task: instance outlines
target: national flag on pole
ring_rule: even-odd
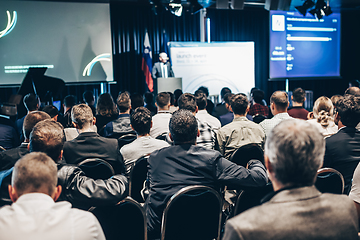
[[[146,80],[147,85],[151,93],[152,91],[153,93],[153,80],[151,75],[152,71],[152,59],[151,54],[152,56],[151,49],[148,33],[146,32],[145,36],[144,45],[144,49],[142,57],[142,70],[144,73]]]

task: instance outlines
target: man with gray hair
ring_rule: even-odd
[[[9,193],[10,197],[14,203],[10,206],[6,206],[0,209],[0,225],[1,239],[65,239],[77,239],[81,240],[100,239],[106,239],[101,227],[95,216],[88,212],[72,208],[70,203],[66,202],[55,202],[61,193],[62,187],[57,184],[57,167],[55,162],[48,156],[44,153],[37,152],[35,153],[30,153],[21,158],[15,165],[12,176],[12,183],[9,187]]]
[[[225,230],[224,240],[251,239],[308,239],[358,239],[358,217],[354,203],[345,195],[323,194],[318,191],[314,185],[318,169],[322,166],[325,150],[325,141],[321,133],[311,124],[302,120],[293,119],[283,121],[274,128],[268,136],[265,146],[265,163],[268,175],[273,184],[274,192],[262,200],[268,201],[233,218],[227,222]]]

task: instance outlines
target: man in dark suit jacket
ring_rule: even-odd
[[[351,187],[351,180],[356,167],[360,161],[360,131],[355,128],[360,121],[360,98],[353,95],[346,95],[337,102],[337,113],[335,119],[335,123],[337,123],[339,130],[337,133],[331,136],[326,139],[326,149],[323,167],[330,167],[336,169],[343,175],[345,182],[345,193],[348,194]]]
[[[163,78],[174,77],[174,73],[171,67],[171,65],[168,61],[169,58],[165,52],[163,52],[159,54],[159,58],[160,62],[156,62],[153,66],[152,71],[152,76],[154,83],[154,92],[157,93],[157,78]]]
[[[314,185],[317,171],[322,165],[325,149],[325,141],[321,133],[311,124],[306,121],[295,119],[281,121],[268,136],[265,147],[265,163],[269,177],[273,185],[274,193],[265,197],[269,201],[242,213],[226,222],[224,240],[245,240],[260,239],[264,240],[271,239],[281,240],[290,239],[305,239],[310,240],[327,239],[358,239],[358,217],[354,203],[346,195],[324,194],[320,193]]]
[[[80,104],[74,106],[71,111],[72,120],[79,133],[78,137],[77,137],[71,141],[65,142],[64,147],[64,151],[63,155],[66,163],[71,164],[77,164],[86,159],[91,158],[99,158],[104,160],[111,164],[114,169],[115,173],[124,173],[125,171],[124,163],[118,147],[118,143],[116,139],[110,139],[102,137],[94,131],[92,127],[95,123],[95,119],[93,116],[91,108],[85,104]]]

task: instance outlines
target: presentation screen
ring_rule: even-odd
[[[270,79],[283,78],[307,78],[311,79],[315,77],[340,77],[340,13],[334,13],[329,16],[325,16],[319,20],[309,13],[305,17],[298,12],[270,11]]]
[[[210,43],[196,42],[170,42],[170,49],[172,65],[175,77],[182,77],[182,91],[193,93],[201,86],[206,86],[209,90],[210,95],[219,95],[220,91],[223,87],[229,87],[233,93],[243,93],[248,94],[255,85],[254,74],[254,42],[214,42]]]
[[[110,21],[109,4],[94,3],[53,2],[37,1],[0,1],[0,85],[9,84],[15,85],[21,83],[29,67],[48,67],[45,75],[62,79],[67,82],[113,81],[112,55]]]

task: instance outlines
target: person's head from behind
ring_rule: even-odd
[[[165,52],[161,52],[159,55],[159,58],[160,62],[165,63],[167,62],[169,58],[168,57],[166,53]]]
[[[284,187],[293,187],[312,186],[315,182],[317,171],[322,165],[325,151],[325,141],[322,135],[314,125],[306,121],[297,119],[291,119],[280,122],[271,132],[267,138],[265,145],[265,162],[270,180],[273,182],[274,190],[276,191]]]
[[[71,95],[69,95],[65,97],[63,101],[64,103],[63,102],[65,109],[68,109],[72,107],[76,104],[76,101],[75,96]]]
[[[92,112],[91,108],[88,105],[84,104],[79,104],[72,107],[71,114],[72,121],[75,127],[76,128],[82,130],[82,129],[89,128],[95,124],[95,119]]]
[[[131,118],[130,119],[132,128],[136,131],[136,133],[140,136],[146,135],[150,133],[150,131],[152,123],[152,118],[151,113],[147,108],[143,107],[139,107],[135,109],[135,111],[131,114]]]
[[[342,98],[342,95],[336,94],[338,95],[333,95],[330,99],[333,105],[334,109],[336,109],[337,103],[339,100],[340,99]]]
[[[347,88],[344,94],[345,95],[353,95],[359,97],[360,95],[360,88],[355,86]]]
[[[42,152],[46,154],[50,157],[56,162],[57,162],[61,159],[62,155],[63,146],[65,141],[65,137],[62,125],[54,120],[44,120],[37,123],[30,134],[30,138],[29,147],[30,152]]]
[[[328,120],[333,119],[334,112],[334,108],[332,102],[329,98],[325,96],[320,96],[315,102],[313,108],[313,113],[314,117],[322,126],[327,127],[329,124]]]
[[[169,110],[170,104],[170,95],[166,92],[160,92],[156,97],[156,106],[157,106],[159,110]]]
[[[83,94],[83,100],[86,104],[90,105],[94,105],[95,99],[92,91],[85,91]]]
[[[33,111],[35,111],[39,109],[40,105],[40,99],[35,94],[31,93],[28,93],[30,94],[25,95],[23,99],[24,106],[25,106],[28,112]]]
[[[131,102],[131,109],[135,110],[137,107],[141,107],[144,106],[144,100],[141,94],[135,93],[133,95],[132,93],[130,98]]]
[[[12,178],[11,185],[9,185],[9,194],[12,201],[16,202],[19,197],[25,194],[34,193],[42,193],[48,195],[54,199],[54,202],[60,196],[61,190],[61,186],[57,186],[58,177],[57,176],[57,168],[56,164],[50,157],[43,153],[38,152],[34,152],[26,155],[16,162],[14,169],[12,173]]]
[[[293,91],[292,96],[292,101],[300,104],[303,104],[305,100],[305,91],[301,88],[297,88]]]
[[[198,129],[198,125],[197,121],[195,117],[190,110],[181,109],[175,112],[174,112],[170,120],[169,125],[170,136],[176,145],[185,144],[194,144],[196,143],[196,139],[199,134]]]
[[[341,121],[342,125],[349,127],[356,127],[360,121],[360,97],[357,97],[353,95],[348,94],[343,97],[343,98],[339,99],[339,100],[337,104],[337,120]]]
[[[221,97],[221,99],[224,101],[226,99],[224,98],[226,94],[231,93],[231,90],[227,87],[223,87],[225,88],[222,88],[220,93]]]
[[[263,91],[259,89],[254,89],[252,92],[252,98],[253,98],[255,103],[262,104],[263,104],[263,100],[265,96],[264,91]]]
[[[231,106],[231,99],[236,95],[232,93],[228,93],[226,94],[225,94],[224,98],[225,106],[228,111],[232,111]]]
[[[104,93],[100,95],[97,101],[96,108],[96,114],[107,117],[110,117],[114,115],[117,115],[118,113],[116,106],[112,97],[109,93]]]
[[[48,105],[46,106],[41,110],[44,112],[50,115],[50,117],[56,121],[57,121],[57,118],[59,113],[58,109],[54,106],[52,105]]]
[[[237,94],[232,97],[230,102],[231,108],[234,114],[239,115],[246,115],[247,112],[249,108],[249,102],[246,96],[246,95],[241,94]]]
[[[198,110],[202,110],[206,109],[207,103],[207,99],[206,94],[201,91],[196,91],[195,94],[196,103],[198,107]]]
[[[174,105],[177,106],[178,106],[178,102],[177,102],[179,97],[183,94],[182,90],[180,89],[176,89],[174,92]]]
[[[191,111],[192,113],[196,113],[198,109],[197,106],[195,96],[189,93],[184,93],[179,97],[178,102],[179,109],[183,109]]]
[[[197,91],[202,91],[206,96],[207,98],[209,96],[209,92],[208,88],[204,86],[200,86]]]
[[[144,95],[144,99],[146,104],[149,105],[153,105],[154,99],[154,94],[151,92],[146,92]]]
[[[286,92],[282,91],[276,91],[271,95],[270,102],[270,108],[273,114],[275,115],[279,113],[286,112],[289,105],[288,95]]]
[[[23,125],[23,132],[25,140],[25,142],[29,142],[30,136],[30,134],[35,125],[39,122],[46,119],[51,119],[51,116],[45,112],[41,111],[33,111],[26,115]]]
[[[127,92],[123,92],[119,94],[117,100],[117,105],[120,112],[121,113],[125,113],[129,111],[131,107],[131,102],[129,94]]]
[[[174,94],[171,92],[167,92],[170,96],[170,106],[174,106],[175,100]]]

